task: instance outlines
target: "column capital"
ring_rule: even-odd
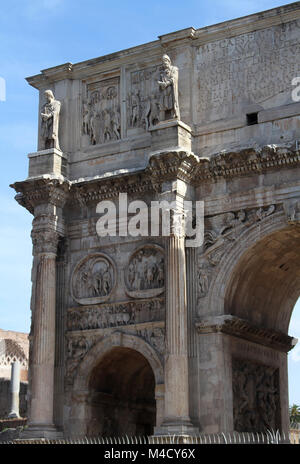
[[[40,205],[49,204],[57,207],[62,208],[67,200],[70,191],[71,183],[65,179],[43,176],[33,178],[29,178],[24,181],[15,183],[10,186],[18,193],[15,197],[16,201],[22,206],[26,208],[31,214],[35,214],[35,208]]]
[[[179,150],[168,150],[155,153],[151,156],[147,170],[148,173],[156,184],[161,184],[165,182],[178,179],[188,184],[192,184],[195,183],[195,172],[199,162],[199,157],[190,151],[178,149]]]
[[[33,254],[35,255],[43,253],[50,253],[57,254],[57,246],[59,238],[59,234],[54,231],[32,231],[31,235],[33,244]]]
[[[33,221],[33,227],[31,232],[31,236],[33,245],[33,255],[44,253],[50,253],[57,254],[58,240],[59,242],[60,234],[55,226],[56,220],[56,216],[48,216],[44,215],[36,217]]]

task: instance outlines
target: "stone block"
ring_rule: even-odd
[[[52,174],[66,176],[67,172],[67,158],[65,154],[59,150],[54,148],[50,148],[52,149],[43,150],[33,153],[28,154],[29,162],[29,172],[28,177],[35,177],[40,176],[46,174]]]
[[[181,148],[191,152],[191,128],[181,121],[177,120],[170,120],[168,121],[163,121],[154,126],[149,129],[151,133],[151,150],[155,151],[158,150],[177,148]]]

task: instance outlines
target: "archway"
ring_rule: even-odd
[[[164,377],[163,366],[158,355],[151,345],[140,337],[116,331],[105,337],[93,346],[84,357],[78,367],[71,395],[71,405],[69,418],[65,425],[65,434],[78,436],[113,435],[144,435],[153,432],[154,425],[159,427],[162,421],[164,404]],[[123,417],[127,408],[135,411],[130,420]],[[104,417],[101,412],[104,406]],[[122,419],[119,412],[122,411]]]
[[[231,314],[250,321],[265,328],[277,330],[287,335],[287,333],[292,311],[300,294],[300,229],[293,227],[289,227],[272,233],[261,239],[244,253],[232,272],[225,296],[224,303],[224,314]]]
[[[102,357],[91,373],[89,385],[90,395],[90,419],[87,432],[89,436],[103,436],[148,435],[153,434],[154,427],[156,422],[155,383],[154,375],[150,365],[144,356],[131,348],[117,347],[112,349]]]
[[[292,312],[300,293],[300,228],[281,224],[265,235],[258,231],[255,241],[251,243],[251,230],[246,240],[241,240],[239,247],[244,249],[232,268],[224,293],[224,314],[234,316],[239,322],[240,331],[237,336],[245,339],[242,345],[240,341],[238,351],[235,342],[231,342],[232,383],[233,393],[233,418],[234,430],[253,432],[272,428],[288,431],[288,395],[287,352],[293,347],[293,340],[287,335]],[[232,265],[236,246],[230,258]]]

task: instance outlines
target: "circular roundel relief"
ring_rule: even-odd
[[[97,304],[108,300],[116,284],[116,268],[111,258],[101,253],[97,253],[88,256],[81,260],[76,266],[71,279],[71,293],[74,300],[83,305],[88,304]]]
[[[125,277],[126,293],[130,296],[136,298],[141,298],[154,297],[163,293],[165,286],[164,252],[162,248],[156,245],[146,245],[139,248],[133,253],[125,270]]]

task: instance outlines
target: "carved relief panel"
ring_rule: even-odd
[[[157,298],[155,299],[151,299],[135,301],[131,301],[116,303],[108,303],[97,306],[81,308],[76,308],[68,310],[67,327],[68,331],[78,331],[85,330],[102,329],[125,326],[155,321],[163,321],[165,316],[165,307],[163,298]]]
[[[145,245],[134,252],[130,259],[127,267],[125,270],[125,277],[126,293],[133,298],[141,298],[154,297],[160,295],[164,290],[165,281],[164,258],[163,249],[156,245]]]
[[[159,76],[159,66],[153,66],[142,70],[131,72],[129,77],[130,87],[128,90],[127,103],[127,126],[129,129],[136,128],[140,128],[147,131],[151,125],[155,125],[159,120],[159,89],[157,83]]]
[[[82,106],[82,133],[87,137],[89,145],[95,145],[121,139],[120,94],[120,82],[119,77],[116,77],[105,80],[88,84],[86,90],[86,94]]]
[[[127,125],[128,129],[138,128],[147,131],[159,122],[175,118],[180,119],[178,95],[178,68],[172,64],[170,57],[164,54],[160,65],[155,65],[144,69],[131,72],[129,76],[129,85],[127,99]]]
[[[74,300],[83,305],[90,304],[97,304],[108,300],[116,284],[116,268],[111,258],[101,253],[97,253],[86,257],[78,263],[73,273],[71,281],[71,293]]]
[[[279,402],[280,398],[279,391],[279,369],[272,367],[244,360],[237,359],[233,359],[232,368],[233,390],[234,431],[243,432],[263,432],[269,429],[277,430],[280,426],[279,421]]]

